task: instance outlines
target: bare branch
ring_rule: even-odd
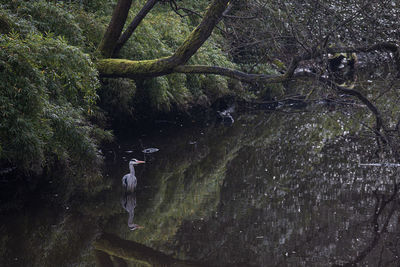
[[[214,66],[196,65],[181,65],[174,68],[174,72],[180,73],[191,74],[213,74],[225,76],[249,83],[257,83],[261,82],[268,83],[279,83],[288,80],[284,75],[278,75],[256,74],[251,74],[228,68]]]

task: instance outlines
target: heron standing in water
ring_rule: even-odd
[[[134,165],[145,163],[145,161],[140,161],[136,159],[132,159],[129,163],[129,165],[130,173],[125,175],[122,179],[122,184],[126,192],[134,192],[135,189],[137,184],[137,180],[135,174]]]

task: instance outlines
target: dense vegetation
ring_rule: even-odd
[[[98,146],[102,140],[111,139],[110,125],[129,126],[133,120],[152,118],[163,112],[187,110],[196,105],[208,106],[218,98],[229,95],[252,97],[254,93],[244,92],[240,81],[251,83],[255,93],[270,100],[299,93],[303,99],[324,98],[333,92],[351,95],[367,106],[376,119],[376,129],[387,143],[391,143],[388,130],[399,124],[393,108],[379,110],[365,95],[372,95],[378,104],[384,93],[391,98],[397,88],[395,68],[400,69],[400,52],[396,42],[399,33],[394,29],[393,20],[398,14],[393,8],[397,4],[389,1],[377,6],[363,0],[354,0],[346,6],[335,0],[326,1],[325,5],[315,5],[312,0],[302,4],[265,1],[158,1],[122,49],[111,58],[107,58],[102,47],[114,18],[120,14],[115,1],[45,1],[1,0],[0,23],[0,72],[0,103],[0,163],[1,173],[16,177],[50,177],[56,170],[75,184],[88,185],[101,175],[98,168],[102,158]],[[382,60],[389,69],[387,77],[371,75],[367,77],[380,81],[392,80],[390,89],[381,94],[373,85],[359,83],[358,88],[353,89],[355,80],[354,69],[346,70],[351,73],[351,89],[348,82],[336,83],[327,65],[333,53],[337,56],[346,51],[347,62],[355,62],[355,56],[348,56],[352,52],[377,53],[364,58],[364,62]],[[121,0],[117,3],[129,3],[130,7],[126,22],[134,20],[147,1]],[[375,19],[364,12],[374,7],[383,19]],[[296,89],[292,91],[289,83],[296,79]],[[314,87],[316,82],[325,86]],[[320,24],[324,19],[329,24]],[[309,81],[300,84],[300,79]],[[386,121],[382,115],[389,115]]]
[[[93,178],[99,177],[100,173],[95,170],[99,161],[97,145],[99,140],[107,134],[102,130],[90,123],[88,119],[92,116],[99,86],[97,72],[89,55],[84,53],[84,33],[70,15],[58,5],[50,5],[45,2],[13,2],[2,6],[1,19],[10,29],[0,36],[0,69],[2,73],[0,81],[1,117],[0,131],[1,149],[1,168],[11,168],[13,174],[17,173],[27,176],[51,175],[57,169],[63,169],[70,175],[76,176],[75,182],[86,184]],[[52,16],[43,17],[44,11]]]
[[[2,172],[32,176],[51,175],[60,167],[81,184],[87,184],[90,178],[99,177],[98,166],[102,156],[98,153],[98,144],[105,138],[110,138],[110,133],[103,130],[107,119],[125,125],[136,118],[144,118],[141,113],[152,114],[173,109],[183,110],[195,105],[207,106],[215,99],[229,93],[228,88],[228,79],[222,77],[201,75],[188,77],[183,74],[176,74],[144,80],[112,79],[103,79],[100,83],[97,71],[93,62],[98,56],[96,50],[109,20],[112,10],[112,4],[107,1],[86,1],[68,2],[39,0],[41,1],[1,1],[0,21],[2,31],[0,37],[0,102],[1,123],[0,128],[0,164]],[[180,17],[171,10],[168,5],[159,5],[143,22],[138,30],[121,52],[120,56],[132,59],[148,59],[169,55],[184,39],[200,19],[192,17]],[[223,42],[221,34],[216,34],[204,45],[199,53],[190,60],[194,63],[201,61],[228,67],[234,66],[220,48]],[[207,1],[188,2],[188,6],[200,10],[206,7]],[[129,16],[134,16],[144,2],[136,0]]]
[[[151,0],[58,0],[0,0],[0,182],[6,186],[1,188],[0,211],[4,210],[2,199],[18,202],[18,190],[26,185],[30,190],[39,189],[47,202],[58,202],[60,190],[66,200],[74,193],[82,194],[61,205],[59,217],[33,210],[20,214],[21,221],[16,228],[11,220],[1,228],[0,255],[11,263],[10,250],[26,255],[26,265],[44,265],[58,263],[92,262],[99,251],[115,256],[108,246],[97,241],[96,253],[89,252],[89,245],[101,231],[116,232],[157,249],[202,261],[241,264],[242,255],[249,255],[249,264],[266,265],[256,254],[265,253],[267,245],[273,258],[285,259],[293,249],[280,240],[291,239],[305,249],[305,258],[313,262],[315,254],[302,245],[314,243],[326,262],[333,262],[330,242],[319,242],[302,235],[319,236],[323,231],[313,225],[313,220],[326,221],[328,211],[346,214],[350,219],[344,222],[340,215],[331,220],[340,227],[334,238],[345,232],[349,234],[342,247],[357,252],[357,259],[347,256],[342,259],[352,265],[364,259],[371,248],[368,239],[365,256],[353,242],[353,235],[369,236],[372,228],[373,241],[386,231],[393,214],[384,207],[393,200],[393,212],[397,204],[398,183],[391,170],[364,172],[360,162],[390,162],[400,162],[399,128],[399,89],[400,58],[397,2],[389,0],[377,1],[355,0],[294,1],[246,0],[159,0],[120,51],[105,54],[101,47],[119,2],[129,3],[130,8],[124,29]],[[156,145],[164,155],[155,168],[150,164],[140,186],[146,189],[146,201],[139,202],[137,221],[145,229],[134,232],[128,230],[118,194],[110,191],[92,195],[116,183],[126,170],[125,160],[112,178],[103,180],[100,166],[105,154],[99,149],[103,141],[112,140],[116,127],[128,127],[169,112],[191,111],[193,107],[208,107],[217,99],[227,96],[260,100],[246,105],[257,108],[276,108],[280,113],[264,116],[235,117],[236,122],[230,127],[214,127],[163,139]],[[124,160],[132,156],[131,150],[119,154],[114,151],[114,162],[120,155]],[[23,242],[9,245],[14,230]],[[347,231],[351,221],[358,230]],[[117,249],[116,257],[129,258]],[[32,200],[42,203],[36,195]]]

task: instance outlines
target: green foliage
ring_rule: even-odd
[[[106,28],[108,21],[108,17],[98,17],[94,14],[88,13],[82,10],[78,9],[79,10],[74,10],[73,15],[74,13],[76,23],[78,24],[82,31],[81,32],[85,39],[85,51],[91,52],[95,52],[102,38]]]
[[[94,13],[98,15],[104,16],[105,15],[111,14],[115,5],[117,1],[118,0],[63,0],[64,3],[62,3],[67,5],[72,6],[76,9],[79,9],[86,12]],[[61,1],[59,0],[53,0],[56,3]]]
[[[1,119],[0,128],[1,152],[0,157],[1,161],[15,166],[22,171],[40,173],[43,168],[50,168],[56,162],[63,162],[70,167],[71,171],[83,173],[96,165],[97,154],[96,141],[92,136],[97,129],[88,122],[87,117],[97,97],[96,90],[98,86],[97,73],[89,57],[76,47],[69,46],[63,38],[50,35],[32,34],[24,38],[17,33],[6,35],[0,35],[0,113]]]
[[[0,111],[2,118],[0,126],[0,162],[7,162],[18,167],[22,170],[39,172],[59,161],[74,169],[85,168],[78,163],[85,159],[96,163],[96,140],[109,135],[90,124],[88,120],[97,99],[98,75],[89,55],[82,52],[90,52],[93,58],[96,58],[95,50],[109,21],[115,1],[94,0],[74,1],[46,1],[0,0],[0,21],[7,26],[7,30],[1,35],[0,68],[1,76]],[[132,119],[135,115],[133,106],[139,103],[148,104],[155,110],[167,111],[174,107],[184,109],[202,99],[202,103],[210,104],[210,100],[230,93],[227,78],[213,75],[196,75],[172,74],[162,77],[136,82],[120,79],[105,79],[100,94],[102,98],[101,103],[112,116]],[[131,59],[153,59],[171,55],[183,42],[201,19],[195,15],[181,17],[174,13],[167,4],[158,3],[141,24],[121,53],[121,57]],[[229,67],[234,67],[223,48],[224,43],[221,35],[217,29],[214,34],[191,60],[188,64],[205,64]],[[188,8],[204,11],[209,1],[185,1],[180,4]],[[131,20],[142,7],[145,1],[134,1],[130,16]]]
[[[8,33],[11,29],[10,22],[7,17],[3,14],[0,13],[0,33],[4,34]]]
[[[24,17],[20,17],[10,10],[6,8],[10,7],[9,6],[0,4],[0,17],[2,21],[8,25],[7,30],[3,31],[5,32],[0,32],[1,33],[6,34],[12,31],[17,32],[21,35],[25,36],[32,33],[37,33],[37,29],[26,19]]]
[[[59,1],[8,1],[0,0],[0,18],[9,24],[8,35],[0,35],[0,117],[0,165],[16,166],[19,171],[40,174],[44,169],[49,176],[56,169],[65,175],[74,174],[70,184],[77,184],[88,187],[92,180],[100,175],[98,170],[99,158],[97,144],[99,140],[112,137],[109,133],[93,125],[89,121],[94,114],[99,84],[97,71],[89,55],[82,52],[93,52],[100,41],[108,18],[100,18],[95,14],[85,12],[81,5],[69,4]],[[90,1],[99,2],[109,5],[106,1]]]
[[[12,28],[23,36],[27,36],[34,32],[49,35],[60,38],[66,43],[77,46],[87,52],[93,53],[100,42],[112,12],[112,2],[100,0],[88,1],[24,1],[20,0],[10,1],[0,0],[10,21],[14,21]],[[193,14],[182,18],[173,12],[168,4],[159,2],[141,24],[122,51],[120,57],[135,60],[153,59],[171,55],[183,42],[200,20],[199,16]],[[154,110],[168,111],[173,107],[184,109],[193,104],[199,103],[198,99],[202,98],[209,99],[205,103],[210,103],[210,99],[229,93],[227,78],[223,78],[213,75],[178,75],[174,74],[143,83],[146,87],[138,86],[143,103],[149,104]],[[131,83],[132,88],[127,88],[128,84],[124,83],[122,92],[117,93],[118,88],[110,88],[110,82],[106,81],[101,91],[102,105],[115,118],[120,117],[133,118],[132,98],[137,86]],[[212,37],[204,45],[196,55],[190,60],[189,64],[205,64],[229,67],[234,67],[228,56],[221,48],[224,44],[222,37],[217,29]],[[80,81],[86,77],[71,75],[71,72],[62,71],[53,75],[62,75],[55,80],[69,80],[70,93],[58,92],[56,88],[61,88],[56,84],[52,93],[66,96],[68,101],[77,102],[70,97],[82,100],[81,96],[72,90],[80,87]],[[205,1],[184,1],[179,4],[203,13],[209,3]],[[133,1],[129,22],[136,15],[146,1]],[[130,95],[132,97],[125,98],[122,105],[116,107],[115,100],[110,97],[115,95],[120,101],[122,96]],[[63,58],[57,59],[53,57],[53,63],[62,69],[64,65]],[[47,54],[46,48],[43,48],[43,55]],[[121,84],[117,80],[115,84]],[[112,89],[110,93],[105,91]]]
[[[68,40],[68,42],[74,45],[82,45],[84,41],[84,38],[82,34],[82,31],[79,26],[74,20],[74,16],[67,10],[63,9],[61,4],[50,4],[45,1],[35,1],[32,3],[24,3],[22,2],[18,8],[18,12],[20,16],[27,17],[32,24],[41,32],[54,32],[58,35],[63,36]]]
[[[168,5],[158,5],[143,21],[123,49],[121,50],[120,57],[135,60],[148,60],[172,55],[174,52],[184,41],[197,24],[198,20],[191,17],[180,17],[172,11]],[[152,107],[158,110],[168,111],[173,106],[181,109],[185,109],[190,104],[196,103],[198,98],[205,96],[210,99],[216,97],[220,97],[229,93],[227,78],[214,75],[192,75],[175,74],[153,79],[145,82],[143,88],[138,86],[138,90],[142,90],[149,100]],[[221,49],[224,44],[220,34],[217,29],[212,36],[191,59],[188,64],[214,65],[233,68],[235,65],[231,63],[227,54]],[[196,10],[204,10],[208,3],[205,1],[186,1],[181,5],[190,8],[196,8]],[[142,6],[144,1],[139,1],[134,3],[130,14],[131,18],[136,15]]]
[[[102,79],[102,85],[99,91],[99,95],[101,96],[99,104],[103,109],[107,110],[108,113],[112,115],[115,121],[119,123],[125,123],[130,120],[134,119],[134,99],[136,95],[136,85],[134,81],[129,79]]]
[[[8,1],[0,0],[0,3],[4,2],[4,6],[0,6],[8,12],[3,13],[0,10],[0,17],[4,16],[10,21],[11,27],[23,36],[27,36],[34,32],[40,32],[44,34],[52,33],[56,36],[62,36],[71,45],[78,46],[89,52],[94,52],[102,37],[108,19],[104,17],[99,17],[95,14],[86,12],[78,6],[74,5],[66,5],[62,2],[50,2],[42,0],[36,1],[24,1],[20,0],[12,1]]]

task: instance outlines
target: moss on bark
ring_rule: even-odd
[[[97,68],[102,77],[123,77],[127,78],[150,77],[154,77],[171,73],[174,66],[170,59],[171,58],[160,58],[162,59],[147,60],[135,61],[123,59],[102,59],[97,62]]]

